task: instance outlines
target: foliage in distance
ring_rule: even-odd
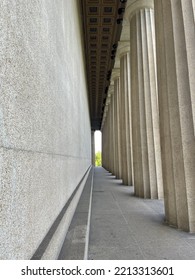
[[[100,151],[98,151],[95,155],[95,166],[102,166],[102,156]]]

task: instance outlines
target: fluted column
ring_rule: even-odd
[[[163,173],[165,192],[165,202],[166,218],[168,223],[184,230],[195,232],[195,139],[194,135],[195,111],[195,41],[194,10],[194,1],[190,0],[155,0],[155,16],[157,40],[157,57],[159,94],[160,122],[162,153]]]
[[[118,69],[114,69],[112,72],[112,79],[114,87],[114,109],[115,113],[114,114],[115,132],[115,148],[116,166],[116,173],[115,171],[116,178],[120,179],[122,178],[121,171],[122,173],[121,154],[121,136],[120,117],[120,102],[119,104],[120,98],[120,70]]]
[[[104,129],[105,127],[103,123],[101,127],[102,139],[102,167],[106,168],[105,167],[105,151],[104,153],[105,145],[105,138],[104,140],[105,136]]]
[[[130,104],[131,102],[130,93],[130,44],[129,42],[119,42],[118,52],[120,59],[120,69],[121,91],[121,131],[122,135],[121,138],[122,156],[124,157],[123,161],[125,170],[124,174],[126,177],[124,181],[128,185],[132,185],[132,165],[131,142],[131,109]]]
[[[107,139],[106,155],[107,167],[106,169],[109,171],[110,171],[110,148],[109,144],[110,138],[110,131],[109,127],[110,129],[109,120],[109,107],[107,103],[107,112],[105,124],[105,128]]]
[[[111,141],[113,152],[112,151],[113,161],[113,172],[112,172],[117,178],[117,167],[118,163],[117,146],[116,138],[117,130],[117,126],[115,120],[116,111],[115,104],[115,98],[116,98],[114,90],[114,83],[111,83],[109,87],[109,92],[111,100],[111,104],[112,118],[112,130],[113,132]]]
[[[109,103],[108,105],[109,99],[109,97],[106,102],[106,107],[105,105],[104,113],[101,130],[102,134],[102,166],[107,170],[109,170],[110,169],[109,164],[110,159],[109,141],[109,116],[108,111]]]
[[[114,138],[115,132],[114,115],[114,106],[113,93],[114,89],[112,85],[111,87],[110,85],[108,94],[110,99],[109,109],[110,125],[110,170],[113,175],[115,175],[115,152],[114,154],[115,147],[115,143]]]
[[[104,111],[104,115],[102,125],[101,131],[102,133],[102,165],[107,171],[108,169],[108,144],[109,146],[108,140],[109,142],[108,136],[107,121],[108,123],[107,116],[108,108],[107,104]]]
[[[108,103],[109,107],[108,105],[107,121],[108,138],[108,169],[112,174],[112,167],[111,169],[112,161],[112,148],[110,143],[111,141],[112,136],[111,125],[111,117],[110,102],[110,96],[108,99]]]
[[[127,6],[127,15],[130,21],[130,34],[131,50],[130,54],[131,72],[131,84],[132,106],[132,131],[133,153],[134,178],[135,190],[135,194],[138,196],[148,198],[163,198],[162,168],[160,147],[159,124],[156,72],[155,43],[153,0],[138,0]]]
[[[101,130],[102,136],[102,168],[103,166],[106,170],[106,155],[105,151],[106,143],[106,137],[105,133],[106,135],[105,128],[105,119],[102,124]],[[104,113],[105,115],[105,110]]]

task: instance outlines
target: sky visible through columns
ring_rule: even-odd
[[[101,143],[102,139],[102,135],[101,131],[95,131],[95,152],[96,154],[99,150],[101,153],[102,149],[102,144]]]

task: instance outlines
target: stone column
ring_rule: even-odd
[[[132,185],[132,168],[131,137],[131,116],[130,118],[131,112],[131,108],[130,103],[131,105],[130,90],[130,43],[128,42],[119,42],[118,52],[120,59],[120,68],[121,94],[120,92],[121,98],[121,134],[122,132],[121,138],[122,156],[126,158],[125,159],[124,161],[126,165],[125,168],[126,168],[125,172],[127,177],[125,181],[127,185]]]
[[[107,122],[107,118],[108,106],[106,105],[104,112],[104,114],[102,124],[101,130],[102,134],[102,165],[107,171],[108,169],[108,135]]]
[[[108,168],[109,172],[113,173],[112,172],[111,167],[111,163],[112,151],[110,143],[111,137],[111,118],[110,103],[110,98],[109,96],[107,105],[110,105],[108,106],[107,119],[107,125],[108,137],[108,141],[107,146],[108,150],[107,154],[108,152]]]
[[[110,84],[109,88],[109,92],[108,93],[110,97],[110,101],[111,119],[111,126],[112,132],[111,139],[111,143],[110,143],[112,151],[112,157],[113,161],[112,166],[113,169],[112,174],[116,176],[117,170],[117,162],[116,145],[116,132],[115,115],[115,99],[114,88],[114,84]]]
[[[155,48],[154,14],[153,5],[153,0],[138,0],[127,6],[126,14],[130,21],[130,34],[131,50],[130,54],[131,58],[131,84],[132,106],[132,130],[133,152],[134,181],[135,187],[135,195],[146,198],[163,198],[162,169],[160,146],[159,125],[158,103],[157,94],[156,67]]]
[[[101,126],[102,140],[102,167],[106,168],[105,167],[104,152],[105,143],[104,136],[105,136],[104,131],[104,126],[103,122]]]
[[[108,106],[107,104],[104,111],[104,115],[102,125],[101,132],[102,130],[102,166],[107,170],[109,170],[109,137],[108,120]]]
[[[109,121],[110,139],[109,145],[110,151],[110,170],[113,175],[115,175],[115,152],[114,154],[115,147],[115,143],[114,138],[115,132],[114,115],[114,104],[113,95],[114,89],[112,85],[110,85],[108,93],[109,101]]]
[[[195,232],[195,139],[194,135],[195,97],[195,37],[194,14],[194,1],[190,0],[155,0],[155,17],[157,40],[157,56],[158,76],[161,138],[162,152],[163,173],[165,193],[165,201],[166,219],[169,224],[190,232]]]
[[[125,92],[125,79],[123,69],[120,68],[120,90],[119,101],[120,111],[119,115],[120,121],[120,141],[121,161],[121,178],[123,182],[124,185],[128,185],[128,169],[127,150],[126,131],[126,115]],[[122,77],[121,75],[122,73]]]
[[[105,134],[105,129],[104,131],[105,127],[105,122],[103,122],[101,127],[102,139],[102,167],[106,168],[105,157],[105,141],[106,143]]]
[[[121,154],[121,147],[120,140],[121,142],[120,119],[120,108],[119,104],[120,94],[120,70],[116,68],[112,71],[112,79],[114,87],[114,111],[115,111],[114,115],[115,131],[115,148],[116,166],[116,178],[120,179],[122,178],[121,171],[122,173]]]

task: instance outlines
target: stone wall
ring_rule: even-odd
[[[37,248],[91,163],[91,138],[83,47],[79,5],[77,1],[57,0],[1,0],[0,5],[0,259],[30,259]],[[50,254],[50,258],[58,257],[56,252]],[[59,240],[57,247],[63,241]],[[74,213],[72,209],[70,217]]]

